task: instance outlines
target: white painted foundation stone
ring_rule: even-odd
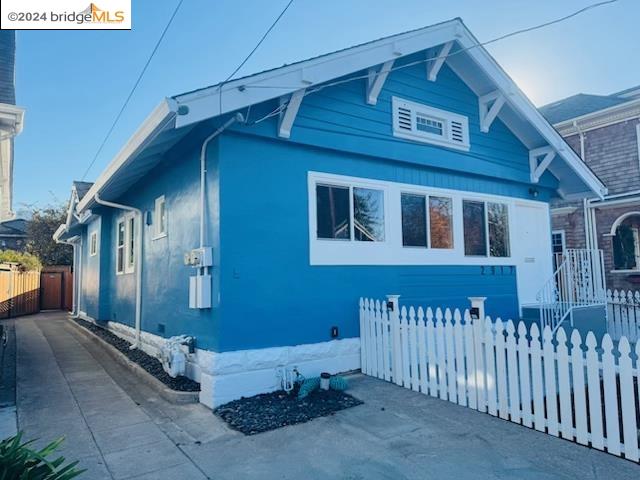
[[[350,338],[304,345],[245,350],[219,353],[196,348],[195,354],[187,354],[187,376],[201,383],[200,402],[210,408],[244,397],[275,391],[281,388],[280,370],[284,367],[290,369],[296,367],[301,374],[308,378],[316,376],[325,371],[334,374],[360,369],[360,338]],[[165,338],[143,331],[141,335],[141,349],[150,355],[156,357]],[[135,329],[121,323],[108,321],[105,327],[116,335],[132,343],[135,339]],[[81,312],[79,317],[89,322],[96,323],[94,319]]]

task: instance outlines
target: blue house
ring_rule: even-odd
[[[536,302],[537,291],[553,275],[549,202],[554,198],[602,197],[607,190],[543,117],[458,18],[453,20],[168,98],[153,111],[93,184],[74,183],[67,222],[56,232],[55,239],[74,245],[76,276],[76,314],[109,328],[152,354],[170,337],[186,334],[195,338],[196,352],[189,355],[187,374],[202,383],[201,402],[210,406],[280,387],[281,369],[297,367],[305,376],[360,368],[358,298],[399,294],[401,303],[468,308],[470,296],[486,297],[486,314],[518,319],[522,307]]]

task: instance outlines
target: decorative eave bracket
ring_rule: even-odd
[[[390,60],[384,63],[383,63],[379,70],[371,67],[368,71],[367,92],[367,96],[366,100],[369,105],[376,105],[378,97],[390,72],[393,67],[395,60]]]
[[[483,133],[488,133],[491,125],[506,102],[505,96],[500,91],[495,91],[479,97],[479,106],[480,128]]]
[[[550,146],[546,146],[531,150],[529,153],[529,157],[531,181],[533,183],[538,183],[542,175],[549,166],[556,155],[556,151]],[[539,161],[541,157],[543,160]]]
[[[435,82],[438,74],[446,59],[453,45],[453,40],[444,44],[442,48],[434,59],[427,62],[427,77],[429,81]]]
[[[305,94],[306,89],[301,89],[292,93],[283,114],[281,114],[278,129],[278,136],[282,138],[290,138],[292,127]]]

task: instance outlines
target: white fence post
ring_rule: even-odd
[[[394,382],[398,385],[402,385],[402,376],[400,372],[401,368],[401,360],[402,356],[400,338],[399,299],[400,295],[387,295],[387,302],[390,327],[392,351],[391,373]]]

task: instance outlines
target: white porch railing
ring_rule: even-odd
[[[640,291],[629,291],[607,290],[607,331],[611,336],[613,340],[619,340],[622,336],[627,337],[630,342],[636,342],[640,341]]]
[[[539,302],[541,328],[549,326],[553,332],[559,327],[566,318],[570,318],[572,326],[572,316],[575,308],[597,305],[605,305],[605,281],[602,251],[594,249],[567,249],[552,277],[548,279],[538,293],[537,297]]]
[[[554,335],[548,325],[541,331],[535,322],[529,330],[522,321],[517,325],[510,321],[472,320],[468,311],[414,308],[388,310],[385,301],[360,299],[361,368],[363,373],[427,395],[445,400],[531,428],[637,462],[640,458],[638,431],[640,424],[640,390],[637,386],[640,364],[640,342],[633,349],[625,337],[620,338],[616,353],[610,335],[604,334],[601,344],[591,331],[583,338],[578,330],[567,332],[560,326]]]

